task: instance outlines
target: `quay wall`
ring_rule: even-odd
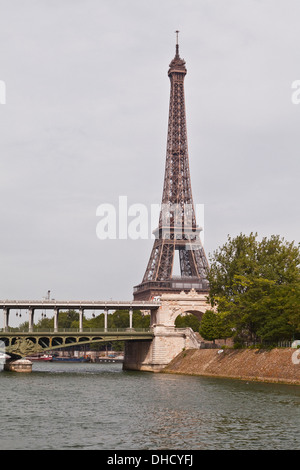
[[[281,383],[300,385],[300,349],[286,348],[277,348],[272,350],[250,349],[243,349],[241,350],[229,349],[220,350],[216,349],[192,349],[183,351],[178,355],[163,369],[162,373],[168,373],[226,378],[239,379],[251,381],[257,381]]]

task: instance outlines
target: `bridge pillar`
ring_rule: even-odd
[[[7,371],[26,373],[31,372],[32,370],[32,362],[28,360],[24,359],[18,359],[20,360],[12,361],[7,361],[4,365],[4,370]]]
[[[80,309],[79,312],[79,331],[82,332],[83,330],[83,317],[84,309]]]
[[[55,309],[54,310],[54,331],[57,332],[58,330],[58,323],[59,309],[57,308]]]
[[[199,349],[201,346],[201,339],[195,334],[191,328],[175,328],[175,321],[177,316],[191,313],[201,319],[203,314],[210,306],[207,300],[208,292],[199,294],[192,289],[189,293],[182,292],[179,294],[162,294],[160,298],[161,303],[157,310],[151,313],[151,326],[153,329],[154,337],[152,341],[129,341],[125,342],[125,351],[123,368],[129,370],[140,370],[158,372],[168,365],[183,349]]]
[[[107,326],[108,314],[108,310],[106,307],[104,310],[104,327],[105,331],[107,330]]]
[[[129,310],[129,328],[132,329],[133,327],[133,310],[131,307]]]
[[[144,371],[159,372],[163,369],[180,353],[185,349],[200,349],[201,342],[191,328],[178,328],[163,326],[153,326],[154,337],[151,341],[126,341],[123,368],[125,370],[137,370]]]
[[[29,314],[29,331],[31,332],[33,331],[34,319],[34,310],[33,308],[29,308],[28,312]]]
[[[3,308],[4,322],[4,330],[7,331],[8,331],[9,325],[9,317],[10,309],[6,308]]]

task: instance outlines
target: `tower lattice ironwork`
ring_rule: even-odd
[[[170,81],[170,92],[169,115],[165,174],[162,201],[158,227],[155,231],[155,240],[142,283],[134,287],[134,300],[147,300],[164,293],[174,293],[184,291],[188,292],[193,288],[198,292],[208,291],[207,275],[209,266],[200,238],[201,229],[197,226],[192,194],[189,164],[184,87],[184,79],[187,72],[185,61],[179,56],[178,32],[177,32],[176,54],[169,67],[168,74]],[[179,253],[180,276],[172,276],[175,253]]]

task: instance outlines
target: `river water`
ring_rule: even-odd
[[[300,386],[295,386],[247,382],[235,380],[123,371],[121,364],[34,363],[32,373],[24,374],[0,371],[0,386],[2,402],[0,414],[0,450],[10,449],[125,450],[158,450],[162,449],[203,450],[300,449]]]

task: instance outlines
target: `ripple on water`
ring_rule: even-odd
[[[0,413],[2,432],[0,449],[140,449],[180,449],[185,450],[202,449],[300,449],[299,419],[300,387],[270,384],[248,383],[244,381],[122,371],[122,364],[75,364],[35,363],[31,374],[0,373],[0,381],[3,403]]]

